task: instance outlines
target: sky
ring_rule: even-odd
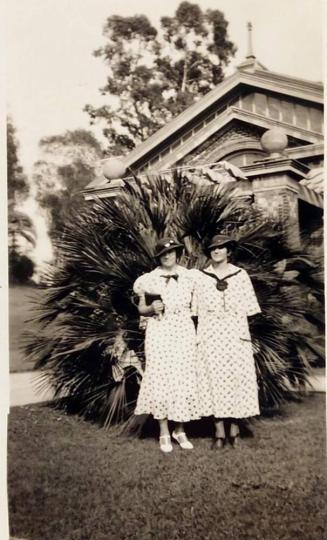
[[[14,121],[20,146],[20,158],[26,172],[30,172],[33,164],[38,158],[38,143],[41,137],[51,135],[78,128],[93,129],[98,136],[101,132],[101,127],[90,128],[88,115],[83,110],[85,104],[99,105],[102,100],[98,89],[105,83],[106,69],[102,59],[93,57],[92,52],[104,43],[102,28],[107,16],[119,14],[124,16],[145,13],[153,24],[157,24],[162,15],[173,15],[181,0],[166,0],[162,2],[154,0],[121,0],[117,2],[110,0],[7,0],[5,9],[6,91],[7,109]],[[322,30],[322,0],[198,0],[202,9],[221,9],[229,23],[229,36],[239,49],[228,70],[229,73],[245,58],[247,50],[247,22],[252,21],[254,52],[260,62],[273,71],[315,81],[323,79],[322,62],[323,53]]]

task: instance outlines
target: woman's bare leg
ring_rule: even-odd
[[[225,425],[225,421],[222,419],[215,418],[215,438],[212,445],[212,449],[215,450],[220,450],[224,448],[225,444],[226,436]]]
[[[230,440],[233,447],[235,447],[239,445],[239,439],[240,431],[238,422],[233,419],[232,420],[230,428]]]
[[[184,431],[184,424],[181,422],[176,422],[175,424],[174,431],[176,434],[183,433]]]
[[[159,421],[158,419],[160,432],[160,437],[170,435],[168,425],[168,420],[166,419],[160,419]]]
[[[215,418],[215,434],[216,438],[222,439],[226,439],[225,424],[224,420]]]
[[[233,437],[237,437],[240,433],[239,427],[238,423],[234,420],[232,420],[230,428],[230,436]]]

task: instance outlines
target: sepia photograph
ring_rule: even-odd
[[[4,497],[1,538],[13,540],[324,540],[327,532],[325,329],[324,304],[324,10],[323,0],[139,0],[9,0],[4,4],[3,41],[5,54],[4,155],[4,261],[0,293],[3,306],[3,350],[8,349],[8,363],[3,365],[4,389],[2,393]]]

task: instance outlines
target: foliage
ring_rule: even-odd
[[[97,154],[101,153],[101,147],[98,141],[90,131],[82,129],[78,129],[73,131],[67,131],[63,134],[48,136],[41,139],[40,143],[40,147],[47,148],[52,147],[50,151],[54,152],[56,150],[61,152],[64,146],[67,154],[70,146],[73,153],[74,157],[76,153],[76,148],[80,149],[81,154],[83,154],[84,148],[87,147],[92,148]]]
[[[21,253],[22,249],[20,244],[23,238],[29,246],[35,247],[36,243],[36,232],[32,220],[25,212],[19,211],[13,201],[9,201],[8,206],[8,236],[9,252]]]
[[[285,244],[282,233],[276,225],[264,220],[252,203],[233,196],[232,185],[193,185],[186,176],[175,174],[173,178],[150,178],[144,183],[137,179],[126,182],[124,189],[116,199],[99,200],[82,215],[72,216],[72,220],[61,243],[60,262],[47,275],[43,300],[37,319],[39,328],[27,348],[30,357],[36,359],[36,368],[41,369],[45,383],[53,386],[57,397],[64,395],[60,405],[107,424],[117,417],[127,418],[133,410],[143,365],[143,333],[139,327],[139,318],[133,301],[132,284],[138,276],[154,267],[154,247],[158,238],[170,233],[186,243],[186,251],[182,263],[189,267],[203,267],[206,262],[200,244],[216,231],[231,231],[238,239],[236,262],[248,271],[253,280],[263,314],[251,323],[259,381],[261,406],[275,407],[291,396],[290,385],[303,385],[310,369],[308,355],[310,344],[299,323],[306,320],[307,303],[302,293],[302,284],[308,282],[312,293],[318,297],[322,286],[314,274],[316,268],[307,255],[289,249]],[[302,268],[297,274],[288,269],[298,262]]]
[[[9,278],[10,284],[24,284],[29,282],[33,275],[35,266],[33,262],[30,258],[25,255],[21,255],[14,251],[9,253]]]
[[[19,146],[16,137],[16,131],[11,119],[7,117],[7,185],[8,207],[8,236],[9,258],[9,279],[10,283],[26,283],[33,274],[34,264],[27,254],[36,244],[36,233],[32,219],[24,212],[19,209],[20,205],[27,197],[29,193],[29,185],[26,177],[20,164],[18,154]]]
[[[105,122],[104,133],[108,140],[107,153],[120,155],[146,139],[173,117],[183,111],[199,97],[205,94],[223,79],[225,67],[236,50],[227,33],[228,24],[222,12],[215,10],[202,11],[199,5],[184,1],[178,7],[173,17],[162,17],[159,32],[144,15],[124,17],[116,15],[107,19],[103,33],[106,40],[105,45],[94,52],[95,56],[103,58],[108,67],[108,75],[106,83],[101,89],[102,95],[107,97],[106,104],[97,108],[87,104],[85,109],[91,117],[91,124],[99,118]]]
[[[16,131],[11,118],[7,118],[7,184],[8,200],[20,198],[26,198],[29,190],[27,179],[19,162],[18,151],[19,147],[16,136]]]
[[[49,233],[52,240],[60,239],[64,233],[66,221],[72,212],[82,211],[84,200],[81,190],[94,178],[96,171],[96,163],[102,156],[101,146],[91,132],[84,130],[75,130],[41,139],[40,147],[45,157],[34,165],[34,180],[37,190],[36,198],[41,207],[47,210],[49,225]]]

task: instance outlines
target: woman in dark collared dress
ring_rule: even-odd
[[[239,433],[238,419],[259,415],[258,390],[256,372],[248,321],[248,317],[260,313],[260,308],[249,276],[245,270],[230,263],[229,256],[236,244],[231,237],[224,235],[215,235],[204,249],[210,260],[209,265],[202,271],[196,271],[198,314],[198,351],[200,383],[202,390],[202,407],[205,415],[213,415],[215,419],[215,433],[214,448],[223,448],[227,435],[227,425],[230,425],[230,438],[233,445],[237,444]]]

